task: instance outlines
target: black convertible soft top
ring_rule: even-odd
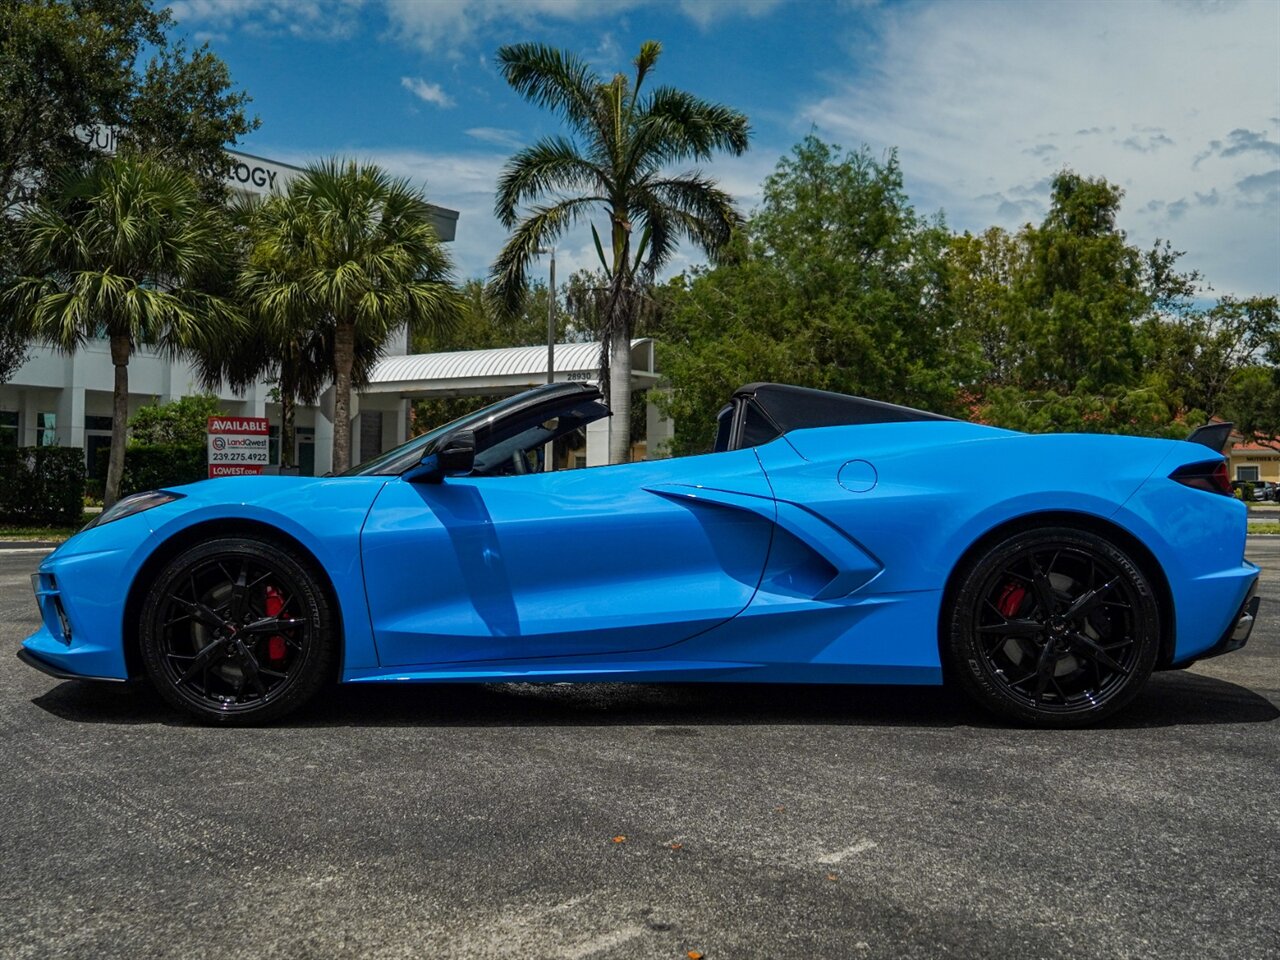
[[[795,429],[827,426],[954,419],[933,413],[874,400],[815,389],[772,383],[754,383],[738,388],[733,397],[752,398],[783,432]]]
[[[752,383],[738,389],[727,406],[720,413],[716,450],[723,450],[757,446],[793,430],[819,427],[954,419],[937,414],[874,400],[815,389],[774,383]]]

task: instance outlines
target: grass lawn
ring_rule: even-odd
[[[0,523],[0,540],[64,541],[81,529],[97,514],[84,514],[78,524],[61,526],[35,526],[6,524]]]

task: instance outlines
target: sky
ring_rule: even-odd
[[[239,145],[246,152],[300,165],[328,155],[372,160],[413,181],[436,203],[461,212],[453,253],[459,278],[484,276],[507,235],[492,213],[496,177],[514,150],[562,130],[555,116],[525,103],[501,78],[493,62],[501,44],[534,41],[574,51],[607,77],[626,70],[643,40],[657,39],[664,45],[655,80],[736,108],[750,117],[753,143],[746,155],[703,164],[749,213],[760,201],[762,180],[797,142],[810,133],[848,149],[897,150],[912,203],[923,213],[943,212],[950,228],[978,232],[994,224],[1013,229],[1044,216],[1052,175],[1065,168],[1111,180],[1126,191],[1119,224],[1141,247],[1166,238],[1212,286],[1204,295],[1280,295],[1280,3],[1273,0],[1121,0],[1048,3],[850,0],[191,0],[173,0],[179,32],[212,46],[250,96],[262,126]],[[597,262],[590,235],[579,232],[560,241],[557,268],[561,277]],[[701,259],[685,248],[671,268],[675,272]]]

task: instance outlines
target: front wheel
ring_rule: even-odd
[[[1129,555],[1109,540],[1091,532],[1065,527],[1019,532],[980,555],[960,573],[960,585],[950,610],[946,648],[951,672],[974,699],[992,711],[1036,726],[1073,727],[1094,723],[1118,711],[1134,698],[1153,670],[1159,647],[1159,611],[1150,581]]]
[[[277,719],[308,701],[324,683],[334,656],[333,617],[327,597],[308,561],[282,545],[251,538],[221,538],[193,546],[176,557],[159,574],[144,603],[140,623],[140,646],[147,673],[162,697],[204,721],[233,724],[259,723]]]

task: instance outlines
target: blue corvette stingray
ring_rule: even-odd
[[[1244,560],[1246,506],[1232,498],[1219,435],[1188,442],[1095,435],[1026,435],[858,398],[774,384],[744,386],[720,413],[715,451],[706,455],[556,472],[541,470],[548,443],[572,444],[586,424],[609,415],[594,386],[555,383],[509,398],[418,438],[339,477],[251,477],[214,480],[122,499],[48,557],[32,577],[44,623],[19,652],[23,661],[56,677],[117,680],[146,675],[171,704],[216,722],[264,722],[299,707],[331,681],[712,681],[937,684],[951,678],[988,709],[1029,724],[1073,727],[1107,717],[1133,699],[1154,669],[1178,667],[1243,646],[1256,615],[1258,568]]]

